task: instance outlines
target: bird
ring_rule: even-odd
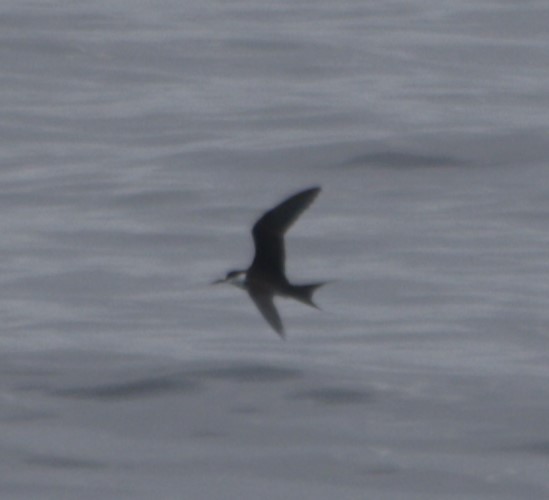
[[[252,232],[255,250],[255,255],[249,268],[242,270],[232,270],[227,273],[225,278],[214,281],[213,284],[229,283],[246,291],[266,321],[282,339],[285,339],[285,330],[280,316],[276,308],[273,300],[275,296],[289,297],[315,308],[320,309],[313,301],[313,293],[327,282],[319,282],[297,285],[291,284],[288,280],[285,273],[285,255],[284,236],[287,231],[304,211],[309,207],[321,191],[321,187],[312,187],[294,194],[263,214],[253,225]]]

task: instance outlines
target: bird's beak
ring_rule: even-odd
[[[215,285],[225,283],[228,281],[225,279],[219,279],[214,281],[210,284],[213,285]]]

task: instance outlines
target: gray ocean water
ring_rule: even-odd
[[[549,5],[546,1],[313,1],[117,0],[84,2],[4,0],[0,7],[0,232],[0,498],[5,499],[362,499],[517,499],[549,498]],[[323,193],[287,235],[287,271],[292,282],[331,280],[316,296],[321,312],[282,299],[278,304],[289,336],[284,343],[269,329],[244,293],[208,284],[230,269],[247,266],[254,252],[249,228],[261,213],[295,191],[321,184]]]

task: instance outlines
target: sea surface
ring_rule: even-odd
[[[0,6],[0,492],[1,500],[140,499],[497,500],[549,498],[549,5],[547,1],[463,0],[291,0],[153,0],[36,1],[4,0]],[[322,185],[320,196],[287,235],[287,271],[291,282],[330,281],[315,295],[321,312],[281,298],[278,304],[289,337],[283,342],[265,323],[245,293],[234,288],[209,286],[229,269],[246,267],[254,254],[250,228],[264,211],[300,189]]]

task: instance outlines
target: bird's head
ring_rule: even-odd
[[[214,281],[212,284],[218,284],[227,283],[231,284],[240,288],[245,288],[244,284],[246,275],[246,270],[232,270],[227,273],[225,278]]]

